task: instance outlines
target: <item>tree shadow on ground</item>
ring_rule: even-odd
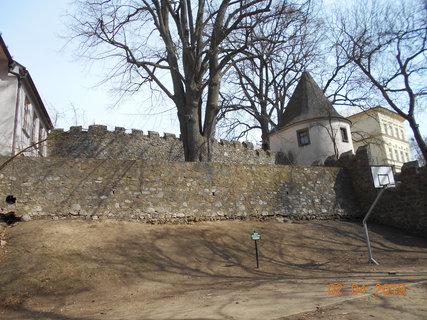
[[[279,224],[275,223],[239,222],[205,223],[190,225],[148,225],[121,222],[45,221],[35,221],[30,223],[21,224],[9,234],[10,253],[5,260],[0,262],[0,286],[8,290],[7,295],[24,293],[31,297],[46,298],[55,296],[57,306],[64,305],[69,297],[84,293],[88,297],[101,291],[106,295],[113,295],[105,287],[110,287],[131,291],[138,288],[155,300],[207,289],[222,292],[233,290],[247,290],[278,281],[293,283],[306,280],[315,283],[333,283],[338,279],[357,279],[363,276],[366,283],[374,283],[400,260],[399,268],[416,264],[420,267],[425,265],[427,241],[410,235],[404,243],[390,241],[388,233],[396,234],[395,230],[384,228],[373,228],[372,233],[374,248],[384,266],[373,267],[367,264],[366,245],[360,224],[333,221]],[[408,282],[427,278],[427,273],[418,268],[413,271],[400,272],[394,279]],[[254,243],[250,238],[251,231],[262,232],[262,239],[259,243],[260,267],[256,269]],[[24,302],[18,306],[24,312],[26,306]],[[65,223],[67,228],[58,229]],[[58,317],[53,319],[62,319],[59,312]]]

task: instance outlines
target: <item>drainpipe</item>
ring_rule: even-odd
[[[16,144],[17,137],[18,121],[18,117],[20,101],[20,96],[21,82],[22,78],[19,74],[12,71],[9,72],[16,76],[18,81],[17,92],[15,110],[14,125],[13,134],[12,145],[11,156],[15,156]]]

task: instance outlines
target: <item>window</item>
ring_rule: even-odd
[[[33,117],[32,134],[32,141],[33,143],[38,141],[38,133],[39,135],[38,126],[39,124],[37,115],[35,113]]]
[[[405,162],[404,154],[403,151],[400,151],[400,157],[402,162]]]
[[[409,161],[409,157],[408,153],[405,153],[406,157],[406,161],[409,162],[410,160]]]
[[[24,106],[23,126],[23,131],[28,135],[29,135],[30,129],[29,125],[30,117],[30,103],[27,97],[25,97]]]
[[[383,123],[383,131],[386,135],[387,133],[387,124],[385,123]]]
[[[39,135],[38,140],[39,142],[45,139],[46,137],[46,131],[44,127],[40,124],[39,127]],[[39,144],[39,154],[42,156],[44,156],[45,152],[45,147],[46,143],[44,142],[43,142]]]
[[[347,131],[345,127],[341,127],[340,129],[342,140],[343,142],[347,142],[349,141]]]
[[[395,159],[398,161],[400,161],[399,156],[399,154],[397,150],[395,148],[394,152],[395,150]]]
[[[301,146],[307,145],[310,144],[309,131],[307,127],[306,129],[298,130],[297,133],[298,145]]]
[[[397,138],[401,138],[399,136],[399,132],[397,127],[395,127],[395,135]]]
[[[401,137],[401,139],[405,139],[404,134],[402,129],[400,129]]]
[[[389,148],[389,158],[393,160],[393,153],[391,148]]]

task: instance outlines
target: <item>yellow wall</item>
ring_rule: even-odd
[[[404,125],[404,119],[396,114],[382,108],[375,108],[365,112],[354,115],[348,118],[352,123],[352,132],[353,142],[355,149],[368,143],[370,147],[370,164],[375,165],[394,165],[399,172],[403,163],[411,161],[411,157],[409,145]]]

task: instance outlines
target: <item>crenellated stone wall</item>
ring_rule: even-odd
[[[390,188],[385,191],[377,204],[369,219],[371,221],[400,228],[412,233],[427,236],[427,166],[418,168],[418,162],[415,161],[404,164],[400,173],[395,175],[395,179],[397,183],[395,188]],[[371,170],[369,164],[368,153],[366,147],[360,147],[357,151],[355,156],[348,153],[341,156],[339,160],[335,160],[331,158],[326,161],[325,165],[342,167],[347,169],[354,190],[358,198],[363,215],[365,215],[374,201],[380,189],[375,189],[373,185]]]
[[[56,135],[50,142],[55,157],[42,158],[18,157],[0,171],[0,213],[14,212],[25,219],[61,218],[108,219],[135,220],[157,223],[233,219],[305,219],[360,218],[364,216],[378,193],[373,185],[367,150],[362,146],[354,155],[345,152],[337,161],[331,157],[325,161],[325,167],[317,166],[306,167],[274,165],[276,155],[255,151],[250,144],[219,142],[216,147],[218,162],[206,163],[189,163],[182,161],[181,142],[174,135],[165,134],[162,138],[156,132],[149,132],[147,136],[135,130],[129,135],[121,127],[110,133],[104,126],[91,126],[87,132],[78,127],[72,127],[69,132],[55,131]],[[370,220],[404,229],[410,232],[427,235],[427,167],[419,168],[414,162],[403,165],[401,174],[396,175],[397,187],[386,190],[371,216]],[[17,198],[16,204],[9,205],[4,201],[9,194]],[[0,165],[8,159],[0,156]]]
[[[61,129],[52,130],[48,143],[49,157],[91,158],[104,159],[125,159],[155,161],[184,161],[182,141],[173,134],[166,133],[161,137],[158,132],[148,131],[147,135],[143,135],[143,131],[132,129],[131,133],[127,133],[125,129],[117,126],[114,131],[108,131],[106,126],[100,125],[91,125],[88,130],[84,130],[81,126],[71,127],[69,131],[65,131]],[[253,144],[249,142],[240,142],[236,141],[232,142],[222,140],[213,142],[213,156],[214,162],[238,163],[253,164],[275,164],[277,156],[275,153],[266,152],[261,149],[255,151]]]
[[[35,158],[19,157],[0,172],[0,212],[6,213],[13,212],[28,219],[52,218],[57,219],[67,218],[135,220],[157,223],[163,222],[236,219],[251,219],[284,218],[308,220],[357,217],[359,213],[358,206],[347,175],[342,168],[282,166],[274,165],[256,165],[229,163],[198,163],[105,159]],[[17,198],[16,204],[7,205],[4,200],[9,193]],[[4,162],[7,158],[0,158],[0,163]]]

